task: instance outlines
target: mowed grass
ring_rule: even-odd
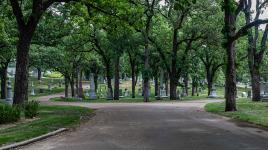
[[[91,109],[81,107],[69,106],[40,106],[39,111],[38,117],[32,121],[30,121],[22,123],[18,123],[11,127],[7,128],[0,128],[0,145],[12,143],[21,141],[42,135],[55,130],[65,127],[65,128],[72,127],[77,124],[80,123],[82,115],[83,116],[88,116],[93,113],[93,110]]]
[[[237,103],[237,107],[238,111],[234,112],[224,112],[225,103],[211,103],[206,105],[205,108],[206,111],[218,114],[236,119],[243,121],[249,122],[254,124],[263,126],[268,127],[268,102],[253,102],[249,100],[251,99],[239,99]]]
[[[120,100],[108,100],[104,98],[93,100],[88,99],[88,98],[81,100],[80,100],[76,98],[71,98],[57,97],[49,99],[52,101],[71,102],[79,102],[96,103],[140,103],[144,102],[144,101],[143,97],[139,96],[136,98],[132,98],[128,97],[124,98],[125,97],[118,99]],[[171,100],[168,98],[163,98],[160,100],[156,100],[156,98],[154,97],[150,97],[150,102],[177,102],[182,101],[197,100],[210,99],[205,96],[187,96],[189,97],[184,97],[180,100]]]

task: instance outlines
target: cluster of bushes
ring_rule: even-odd
[[[7,104],[0,105],[0,124],[10,123],[17,122],[22,116],[22,112],[24,112],[25,119],[26,118],[33,118],[37,116],[38,114],[39,103],[36,101],[29,101],[31,102],[27,102],[23,107],[13,106],[11,106]]]

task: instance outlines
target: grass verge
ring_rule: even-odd
[[[76,98],[68,98],[60,97],[57,97],[49,99],[52,101],[70,102],[80,102],[97,103],[142,103],[143,101],[143,97],[139,97],[132,99],[134,98],[120,98],[120,100],[108,100],[103,98],[94,100],[86,99],[80,100]],[[156,100],[156,99],[151,97],[150,100],[150,102],[173,102],[184,101],[195,100],[206,99],[210,99],[203,96],[193,96],[195,97],[190,96],[188,97],[184,97],[180,100],[170,100],[167,98],[165,98],[161,100]]]
[[[85,117],[88,116],[93,113],[93,110],[87,108],[72,106],[40,106],[39,111],[38,117],[34,120],[30,121],[26,121],[23,123],[18,123],[11,127],[5,128],[0,126],[0,146],[6,144],[23,141],[24,140],[39,136],[58,129],[63,127],[65,128],[72,127],[77,124],[81,122],[81,117]]]
[[[221,115],[247,122],[263,126],[268,127],[268,103],[266,102],[253,102],[248,99],[239,99],[237,103],[237,107],[238,111],[234,112],[224,112],[225,103],[224,102],[220,103],[210,103],[205,106],[205,110],[209,112],[215,113]]]

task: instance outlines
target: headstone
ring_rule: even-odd
[[[123,94],[123,90],[121,89],[119,89],[119,97],[122,97],[120,98],[124,97]]]
[[[268,83],[262,82],[260,85],[260,93],[261,97],[268,97]]]
[[[126,89],[125,90],[124,96],[127,97],[129,96],[129,91],[130,90]]]
[[[242,98],[247,97],[247,93],[246,92],[242,92],[241,95],[241,97],[244,97]]]
[[[7,95],[6,102],[10,104],[11,106],[13,104],[12,91],[12,87],[10,79],[7,84]]]
[[[62,82],[63,81],[59,80],[59,87],[62,87]]]
[[[209,94],[208,98],[217,98],[218,97],[216,93],[216,88],[213,84],[211,91],[210,92],[210,96]]]
[[[251,90],[247,92],[247,96],[248,98],[252,98],[252,91]]]
[[[48,90],[51,91],[52,91],[52,87],[51,83],[48,83]]]
[[[89,90],[87,86],[85,96],[88,97],[89,97]]]
[[[142,96],[142,89],[140,87],[138,90],[138,95],[141,96]]]
[[[34,96],[35,94],[34,83],[32,81],[31,88],[31,96]]]
[[[90,89],[89,98],[92,99],[97,99],[97,97],[95,91],[94,75],[95,74],[91,73],[90,78]]]
[[[107,100],[113,100],[112,88],[111,90],[111,88],[107,88]]]

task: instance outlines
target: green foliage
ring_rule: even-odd
[[[33,118],[37,116],[38,114],[39,102],[35,101],[30,101],[26,103],[24,107],[25,118]]]
[[[7,104],[3,105],[0,105],[0,124],[10,123],[17,122],[20,118],[21,109],[20,108],[15,106],[13,107]]]

